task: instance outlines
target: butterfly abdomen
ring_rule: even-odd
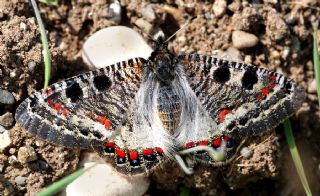
[[[181,110],[181,102],[180,98],[174,90],[171,85],[165,86],[160,86],[158,90],[157,105],[157,111],[164,128],[168,133],[172,135],[174,133],[180,122]]]

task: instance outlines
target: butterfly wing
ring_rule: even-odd
[[[36,92],[20,104],[17,109],[15,118],[26,130],[50,142],[67,147],[73,147],[88,148],[93,145],[104,141],[114,133],[116,129],[123,121],[126,116],[126,112],[133,100],[142,80],[142,76],[143,70],[142,66],[145,60],[140,58],[135,58],[112,65],[96,70],[85,73],[79,75],[54,84],[47,89]]]
[[[188,133],[189,138],[186,142],[185,148],[196,145],[209,145],[217,149],[221,146],[222,142],[226,142],[226,160],[230,159],[236,151],[236,148],[240,145],[242,136],[256,135],[262,133],[275,127],[297,110],[302,104],[304,97],[303,91],[292,81],[280,74],[251,65],[210,57],[193,54],[191,55],[181,55],[177,57],[177,62],[183,67],[190,86],[194,92],[199,101],[204,114],[208,116],[203,124],[209,124],[206,122],[213,121],[211,128],[203,130],[199,129]],[[214,161],[206,154],[197,153],[195,156],[202,161],[214,163]]]
[[[301,106],[304,99],[304,93],[294,82],[283,75],[251,65],[206,56],[194,55],[182,55],[178,57],[183,65],[191,87],[205,109],[218,126],[219,131],[237,132],[244,136],[260,134],[275,127],[295,112]]]

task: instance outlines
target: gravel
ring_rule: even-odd
[[[9,91],[0,89],[0,103],[10,105],[14,103],[15,103],[15,99],[13,95]]]
[[[253,34],[248,33],[243,31],[241,31],[235,30],[237,31],[233,31],[232,36],[232,42],[234,47],[240,49],[253,47],[253,46],[257,45],[258,41],[259,41],[257,37]]]
[[[26,147],[20,147],[18,151],[18,161],[23,164],[36,160],[37,160],[37,156],[35,151],[33,147],[29,146],[24,146]]]

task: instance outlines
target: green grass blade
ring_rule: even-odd
[[[310,196],[312,195],[304,170],[300,157],[300,156],[295,143],[294,138],[292,131],[291,124],[289,120],[290,119],[288,119],[284,121],[284,124],[285,134],[289,148],[293,161],[300,179],[305,191],[308,196]]]
[[[49,5],[58,6],[58,0],[38,0],[38,1]]]
[[[40,14],[39,10],[35,1],[36,0],[30,0],[35,13],[36,19],[39,26],[39,28],[41,36],[41,40],[43,48],[43,55],[45,67],[45,75],[44,88],[47,88],[49,83],[51,71],[51,57],[49,51],[48,43],[45,30]]]
[[[319,58],[317,42],[317,26],[319,25],[314,25],[313,30],[313,55],[314,69],[316,80],[317,93],[318,97],[319,107],[320,105],[320,73],[320,67]]]
[[[59,192],[60,191],[69,184],[79,177],[87,171],[97,165],[98,164],[93,164],[93,165],[87,168],[82,168],[68,176],[62,179],[57,182],[54,183],[40,192],[35,195],[37,196],[44,196],[53,195]]]

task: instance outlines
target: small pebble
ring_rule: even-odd
[[[27,27],[26,23],[22,22],[20,24],[20,29],[25,31],[27,28]]]
[[[0,126],[0,134],[5,133],[3,132],[7,131],[1,124]]]
[[[151,34],[152,28],[153,30],[153,25],[151,24],[147,21],[141,18],[139,18],[139,19],[135,21],[135,24],[147,34]]]
[[[17,163],[18,161],[16,156],[15,155],[11,155],[8,159],[8,163],[11,164]]]
[[[213,12],[214,13],[216,17],[220,17],[225,14],[227,6],[227,2],[224,0],[216,0],[214,3],[212,8]]]
[[[15,99],[13,95],[9,91],[0,89],[0,103],[5,104],[9,104],[7,105],[15,103]]]
[[[3,172],[4,165],[2,164],[0,164],[0,172]]]
[[[247,159],[251,157],[252,153],[252,151],[247,147],[243,147],[240,151],[240,153],[243,157]]]
[[[307,88],[308,93],[316,94],[317,93],[316,84],[316,79],[313,79],[308,86],[308,90]]]
[[[282,54],[281,55],[282,59],[286,60],[288,56],[290,53],[290,47],[286,47],[288,46],[284,47],[283,51],[282,49]]]
[[[232,36],[232,42],[234,47],[239,49],[252,47],[256,45],[257,45],[258,41],[259,41],[258,39],[255,35],[242,31],[240,31],[236,30],[238,31],[233,31]]]
[[[7,129],[6,131],[0,134],[0,151],[4,150],[5,148],[11,144],[11,140],[9,136],[9,132]]]
[[[148,5],[142,9],[142,14],[143,18],[147,20],[148,22],[152,22],[156,19],[156,15],[153,9],[153,8],[152,4],[150,4]]]
[[[5,127],[9,127],[13,125],[14,119],[12,113],[8,112],[6,112],[6,113],[0,116],[0,125],[4,126]]]
[[[120,3],[118,1],[114,1],[116,2],[110,4],[109,9],[109,13],[110,11],[111,18],[115,23],[120,24],[121,20],[121,18],[122,12]]]
[[[250,55],[246,55],[244,59],[244,62],[248,64],[252,64],[252,56]]]
[[[15,183],[18,185],[22,186],[26,184],[26,177],[21,176],[17,176],[15,179]]]
[[[16,152],[16,148],[10,148],[9,151],[10,154],[15,154]]]
[[[31,73],[33,73],[36,66],[36,63],[34,61],[30,61],[28,64],[28,68]]]
[[[37,160],[37,156],[35,151],[33,147],[29,146],[24,146],[26,147],[20,147],[18,151],[18,161],[23,164],[36,160]]]

